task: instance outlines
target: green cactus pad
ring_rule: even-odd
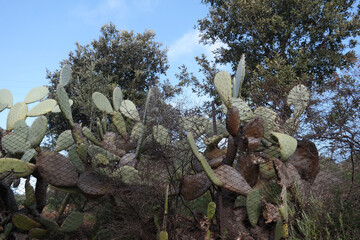
[[[207,211],[207,216],[209,221],[212,221],[210,220],[214,217],[216,210],[216,206],[215,202],[211,202],[208,204]]]
[[[252,226],[254,227],[256,226],[261,213],[261,204],[262,198],[261,193],[259,189],[253,189],[248,193],[246,201],[246,206],[249,220]]]
[[[21,158],[22,161],[27,162],[31,162],[29,161],[37,155],[37,151],[36,150],[32,148],[32,149],[27,150],[23,155]]]
[[[57,105],[50,111],[53,113],[60,113],[61,111],[59,105]],[[70,99],[69,100],[70,108],[73,104],[73,100],[71,99]]]
[[[98,141],[89,128],[85,127],[83,127],[82,130],[83,135],[94,144],[100,146],[101,143]]]
[[[71,69],[69,65],[64,65],[61,70],[60,72],[60,76],[59,85],[64,86],[65,86],[70,82],[71,78]]]
[[[59,228],[58,224],[54,221],[49,219],[44,218],[40,218],[40,220],[39,220],[42,225],[45,226],[48,231],[53,232],[58,232]]]
[[[39,228],[42,226],[41,223],[38,222],[23,214],[15,214],[12,218],[12,224],[19,229],[24,231],[28,231],[32,229],[33,228]]]
[[[108,182],[106,181],[104,177],[94,172],[93,172],[86,171],[81,174],[80,175],[78,183],[78,186],[81,190],[84,193],[91,196],[100,196],[108,194],[111,192],[111,189]]]
[[[153,136],[156,142],[163,146],[168,146],[172,143],[170,143],[170,138],[167,129],[161,125],[157,125],[153,127]]]
[[[13,224],[12,223],[8,223],[0,234],[0,240],[6,240],[8,239],[13,228]]]
[[[13,104],[13,96],[11,92],[7,89],[0,89],[0,104],[4,105],[2,106],[6,105],[5,108],[8,107],[6,108],[11,108]]]
[[[293,155],[296,150],[297,146],[297,140],[294,138],[286,134],[276,132],[272,132],[271,134],[275,141],[279,142],[280,147],[281,159],[282,161],[286,161],[291,155]]]
[[[13,129],[14,134],[24,139],[24,140],[28,140],[29,132],[29,128],[24,120],[20,120],[16,122],[14,126],[14,131]]]
[[[282,222],[282,221],[279,220],[279,222],[278,220],[276,225],[275,232],[275,240],[280,240],[286,237],[284,226]]]
[[[120,135],[124,137],[127,136],[126,126],[125,121],[121,114],[118,112],[113,112],[112,115],[112,121]]]
[[[135,121],[140,121],[140,117],[136,107],[134,103],[132,101],[128,100],[125,100],[121,102],[120,108],[120,112],[125,116]]]
[[[97,108],[101,111],[108,113],[110,113],[114,111],[109,101],[106,96],[105,97],[102,93],[96,92],[95,91],[92,95],[92,98]]]
[[[61,111],[69,122],[72,127],[74,123],[72,116],[71,108],[68,95],[67,94],[63,86],[62,85],[58,85],[56,89],[57,100],[59,107]]]
[[[94,162],[96,166],[101,165],[101,166],[105,166],[109,164],[110,163],[108,159],[106,158],[107,157],[101,154],[97,154],[94,159],[95,160]]]
[[[28,118],[29,117],[32,117],[42,115],[47,113],[51,111],[57,104],[56,100],[52,99],[46,99],[38,104],[27,113]]]
[[[237,196],[237,197],[234,203],[234,208],[241,207],[246,207],[246,197],[241,195]]]
[[[27,104],[35,102],[41,100],[45,97],[47,96],[48,92],[49,92],[47,87],[43,86],[41,86],[39,87],[33,88],[26,96],[24,102]]]
[[[123,183],[128,184],[139,184],[141,181],[140,174],[139,176],[139,171],[133,167],[129,166],[124,166],[114,171],[114,177],[119,178],[120,178]]]
[[[84,214],[79,212],[73,212],[65,219],[60,228],[60,231],[65,232],[70,232],[74,231],[80,227],[83,223],[84,218]]]
[[[254,116],[254,114],[250,108],[244,100],[240,98],[239,98],[234,99],[233,97],[232,102],[232,107],[236,107],[239,111],[240,117],[242,123],[246,123],[250,121]],[[227,108],[223,103],[222,105],[222,109],[225,115],[226,113],[227,115]]]
[[[68,148],[74,144],[74,141],[71,130],[67,130],[63,132],[59,135],[59,136],[56,142],[56,145],[54,150],[58,152],[64,150],[68,149]]]
[[[57,152],[47,152],[41,151],[38,155],[36,159],[36,165],[41,176],[49,183],[55,186],[63,187],[67,187],[76,186],[78,178],[78,174],[75,168],[69,159]]]
[[[310,93],[308,89],[308,88],[303,85],[298,85],[294,87],[290,92],[287,99],[287,103],[289,106],[294,105],[294,117],[297,118],[303,113],[309,102],[310,98]]]
[[[238,65],[234,80],[233,89],[233,98],[238,98],[241,94],[241,90],[245,75],[245,54],[242,54],[240,61]]]
[[[86,143],[80,143],[82,144],[77,144],[76,146],[76,150],[78,155],[83,162],[86,163],[88,152],[88,145],[84,144]]]
[[[47,235],[47,230],[42,228],[34,228],[29,231],[29,237],[32,239],[42,239],[46,237]]]
[[[1,140],[1,142],[4,148],[9,152],[13,154],[19,153],[23,153],[27,150],[31,148],[30,142],[26,140],[21,136],[13,134],[14,135],[8,135],[4,136]]]
[[[159,239],[162,240],[168,240],[168,235],[167,231],[161,231],[159,234]]]
[[[115,111],[119,111],[123,97],[122,91],[120,87],[116,87],[113,91],[113,103],[114,109]]]
[[[46,133],[47,127],[47,118],[43,116],[39,116],[39,117],[35,119],[29,130],[29,139],[31,146],[35,147],[40,145],[40,144]]]
[[[97,154],[101,154],[105,156],[110,161],[120,161],[121,159],[120,157],[112,153],[111,153],[104,149],[98,146],[92,145],[90,145],[88,149],[88,152],[91,157],[95,157]]]
[[[132,141],[136,141],[138,140],[140,135],[143,128],[143,123],[139,122],[136,122],[136,123],[133,128],[131,132],[131,133],[130,137]]]
[[[199,152],[197,147],[192,133],[190,131],[187,136],[188,142],[190,146],[192,151],[195,156],[200,162],[207,176],[208,176],[212,183],[219,187],[222,186],[222,183],[211,168],[209,164],[203,155]]]
[[[229,73],[225,71],[220,71],[222,72],[217,73],[215,77],[214,82],[215,87],[223,102],[226,106],[227,108],[231,108],[232,104],[231,102],[232,100],[232,92],[231,87],[232,89],[231,82],[231,77]]]
[[[73,145],[75,146],[71,146],[68,150],[68,157],[71,162],[77,171],[77,172],[81,173],[85,171],[85,166],[83,162],[79,156],[77,152],[77,146]]]
[[[25,103],[21,102],[19,102],[12,106],[9,112],[7,119],[7,130],[9,130],[9,131],[13,129],[15,124],[18,120],[25,120],[27,115],[28,109],[27,105]]]
[[[36,205],[36,199],[34,190],[30,183],[29,179],[28,177],[25,183],[25,194],[26,198],[24,204],[25,206],[29,208],[34,209]]]
[[[7,103],[0,103],[0,112],[1,112],[7,107]],[[1,235],[0,234],[0,236],[1,236]]]

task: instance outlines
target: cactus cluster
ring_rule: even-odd
[[[186,200],[192,200],[197,198],[207,191],[211,185],[219,189],[224,189],[238,196],[234,201],[236,207],[246,207],[248,220],[253,227],[257,227],[261,214],[267,223],[278,222],[276,238],[286,237],[287,228],[289,219],[287,212],[289,213],[286,195],[294,186],[306,181],[311,184],[319,170],[318,159],[316,158],[308,165],[308,169],[300,169],[296,164],[302,153],[297,150],[298,141],[292,136],[296,131],[299,125],[299,118],[304,111],[309,101],[310,94],[306,87],[302,85],[295,86],[290,92],[287,99],[287,104],[294,109],[292,117],[283,122],[275,111],[262,107],[252,110],[241,97],[241,89],[245,73],[245,59],[243,55],[240,62],[236,74],[232,81],[230,74],[226,72],[220,72],[215,76],[214,85],[223,103],[223,109],[226,116],[225,123],[227,132],[203,138],[206,148],[204,155],[199,152],[194,135],[199,136],[204,133],[194,126],[186,128],[188,141],[194,155],[201,164],[202,170],[194,175],[184,176],[180,192]],[[266,199],[267,190],[271,184],[275,184],[284,190],[276,197],[281,200],[274,202]],[[218,149],[218,143],[224,138],[227,142],[227,149]],[[313,172],[311,179],[302,177],[301,171]],[[269,214],[269,205],[275,209]],[[312,153],[317,157],[317,151]],[[280,229],[283,234],[279,235]],[[203,122],[199,123],[201,128]]]

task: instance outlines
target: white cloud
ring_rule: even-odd
[[[218,42],[212,45],[204,45],[200,43],[199,44],[200,38],[200,32],[197,30],[191,30],[183,35],[183,36],[172,44],[170,45],[168,53],[168,56],[170,60],[179,60],[180,58],[192,56],[193,57],[197,56],[203,53],[210,59],[214,59],[214,56],[213,51],[218,48],[221,47],[226,47],[226,45],[222,43]]]

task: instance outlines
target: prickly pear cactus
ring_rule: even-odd
[[[273,237],[277,236],[282,231],[282,237],[288,237],[283,232],[287,232],[287,224],[289,220],[286,200],[278,201],[268,200],[273,198],[267,196],[269,187],[277,186],[284,191],[275,193],[277,199],[286,199],[286,193],[290,188],[302,183],[305,179],[294,181],[295,175],[299,176],[298,172],[304,169],[296,169],[288,160],[297,158],[298,151],[297,140],[290,135],[295,133],[299,124],[299,117],[304,111],[309,101],[309,91],[302,85],[295,86],[290,92],[286,103],[294,109],[293,116],[282,124],[278,115],[275,111],[264,107],[258,107],[253,111],[241,97],[241,89],[245,74],[245,59],[243,55],[231,85],[231,75],[225,72],[220,72],[215,76],[214,83],[216,89],[223,102],[223,109],[226,116],[225,122],[228,134],[208,136],[203,140],[206,146],[205,156],[199,152],[196,141],[202,134],[197,134],[194,139],[194,129],[200,128],[202,121],[193,121],[191,126],[186,128],[189,144],[195,157],[201,162],[203,172],[184,177],[181,192],[186,200],[193,200],[206,192],[210,187],[204,188],[196,185],[201,180],[203,187],[207,181],[201,178],[205,173],[211,183],[219,189],[226,189],[239,197],[227,199],[225,201],[234,201],[239,198],[234,206],[246,208],[247,212],[246,217],[253,227],[259,227],[259,222],[263,220],[267,224],[273,221],[277,222],[277,230],[269,233]],[[237,228],[227,230],[236,232],[241,228],[247,228],[245,223],[233,223]],[[219,143],[225,141],[228,147],[222,151],[218,148]],[[191,192],[189,186],[193,186],[197,193]],[[318,169],[308,169],[307,171],[318,171]],[[216,160],[211,158],[216,153]],[[230,215],[226,217],[230,219],[234,217]],[[318,155],[316,150],[313,154]],[[265,220],[261,219],[262,214]]]

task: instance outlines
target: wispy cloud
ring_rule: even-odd
[[[200,32],[197,30],[191,30],[183,35],[183,36],[172,44],[170,45],[168,55],[169,59],[175,61],[180,59],[180,58],[192,56],[194,57],[203,53],[209,57],[209,59],[214,59],[214,56],[213,51],[220,47],[226,47],[226,45],[222,43],[218,42],[212,45],[204,45],[200,43],[199,44],[200,38]]]

